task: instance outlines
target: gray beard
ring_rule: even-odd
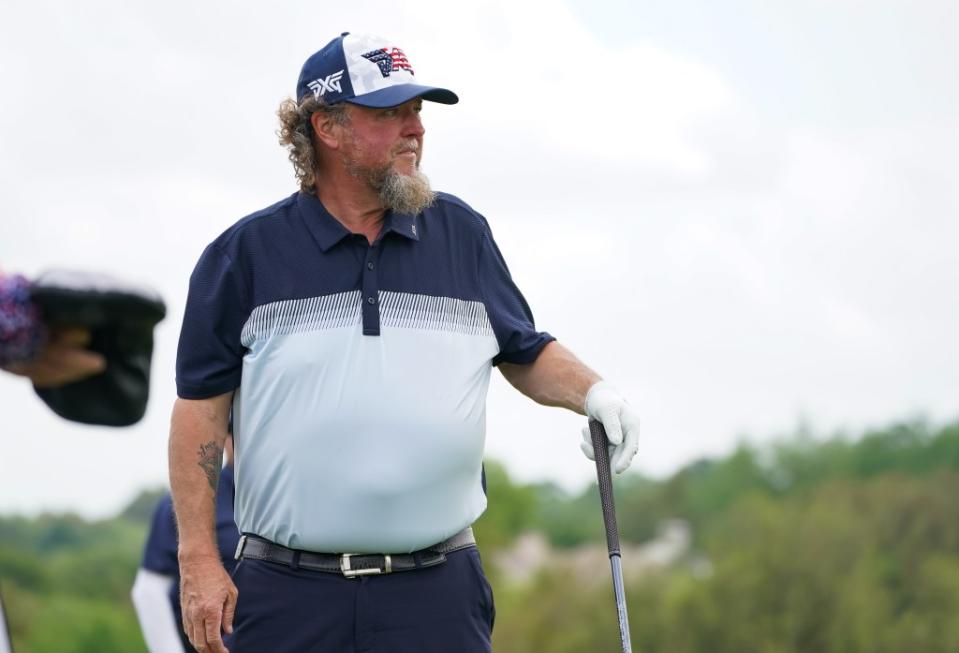
[[[402,175],[389,167],[374,184],[371,178],[371,185],[378,195],[385,208],[401,214],[417,215],[435,202],[436,194],[430,187],[429,181],[425,174],[417,170],[411,175]]]
[[[425,174],[417,169],[410,175],[399,174],[390,165],[380,168],[372,169],[359,166],[352,162],[348,162],[350,173],[357,178],[365,179],[372,190],[376,192],[384,208],[401,214],[416,215],[432,205],[437,194],[431,189],[429,181]]]

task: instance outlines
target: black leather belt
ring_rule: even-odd
[[[472,530],[468,527],[450,538],[434,546],[407,554],[386,554],[346,553],[340,554],[318,553],[287,548],[254,535],[242,534],[234,558],[260,560],[285,565],[295,569],[301,568],[309,570],[340,574],[348,578],[364,575],[384,574],[430,567],[445,562],[447,553],[476,545]]]

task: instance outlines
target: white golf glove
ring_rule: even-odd
[[[603,380],[591,386],[586,396],[585,411],[587,416],[602,423],[605,429],[609,443],[609,452],[612,470],[620,474],[628,468],[638,449],[639,421],[638,416],[621,395],[609,384]],[[596,460],[589,428],[587,425],[583,430],[582,452],[591,460]]]

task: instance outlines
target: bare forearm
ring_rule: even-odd
[[[533,363],[526,365],[503,363],[499,367],[503,375],[518,390],[538,403],[549,406],[563,407],[583,415],[586,394],[590,387],[601,379],[599,375],[583,363],[569,350],[559,343],[554,341],[548,344]]]
[[[227,432],[230,395],[224,395],[212,399],[195,401],[178,399],[174,406],[169,447],[170,482],[179,533],[180,559],[211,556],[219,558],[215,537],[215,495],[222,463],[222,454]]]

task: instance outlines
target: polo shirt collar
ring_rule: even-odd
[[[343,239],[350,234],[349,230],[331,215],[316,196],[300,191],[297,197],[297,202],[300,213],[307,228],[323,252],[327,252]]]
[[[297,203],[302,217],[306,226],[324,253],[331,249],[351,233],[347,228],[326,210],[322,203],[316,196],[300,191],[297,198]],[[411,240],[418,241],[419,237],[416,225],[416,216],[388,211],[385,217],[383,231],[384,235],[391,231]]]
[[[396,213],[392,211],[388,211],[385,218],[383,234],[391,231],[407,238],[411,240],[418,241],[419,237],[416,224],[416,215]]]

